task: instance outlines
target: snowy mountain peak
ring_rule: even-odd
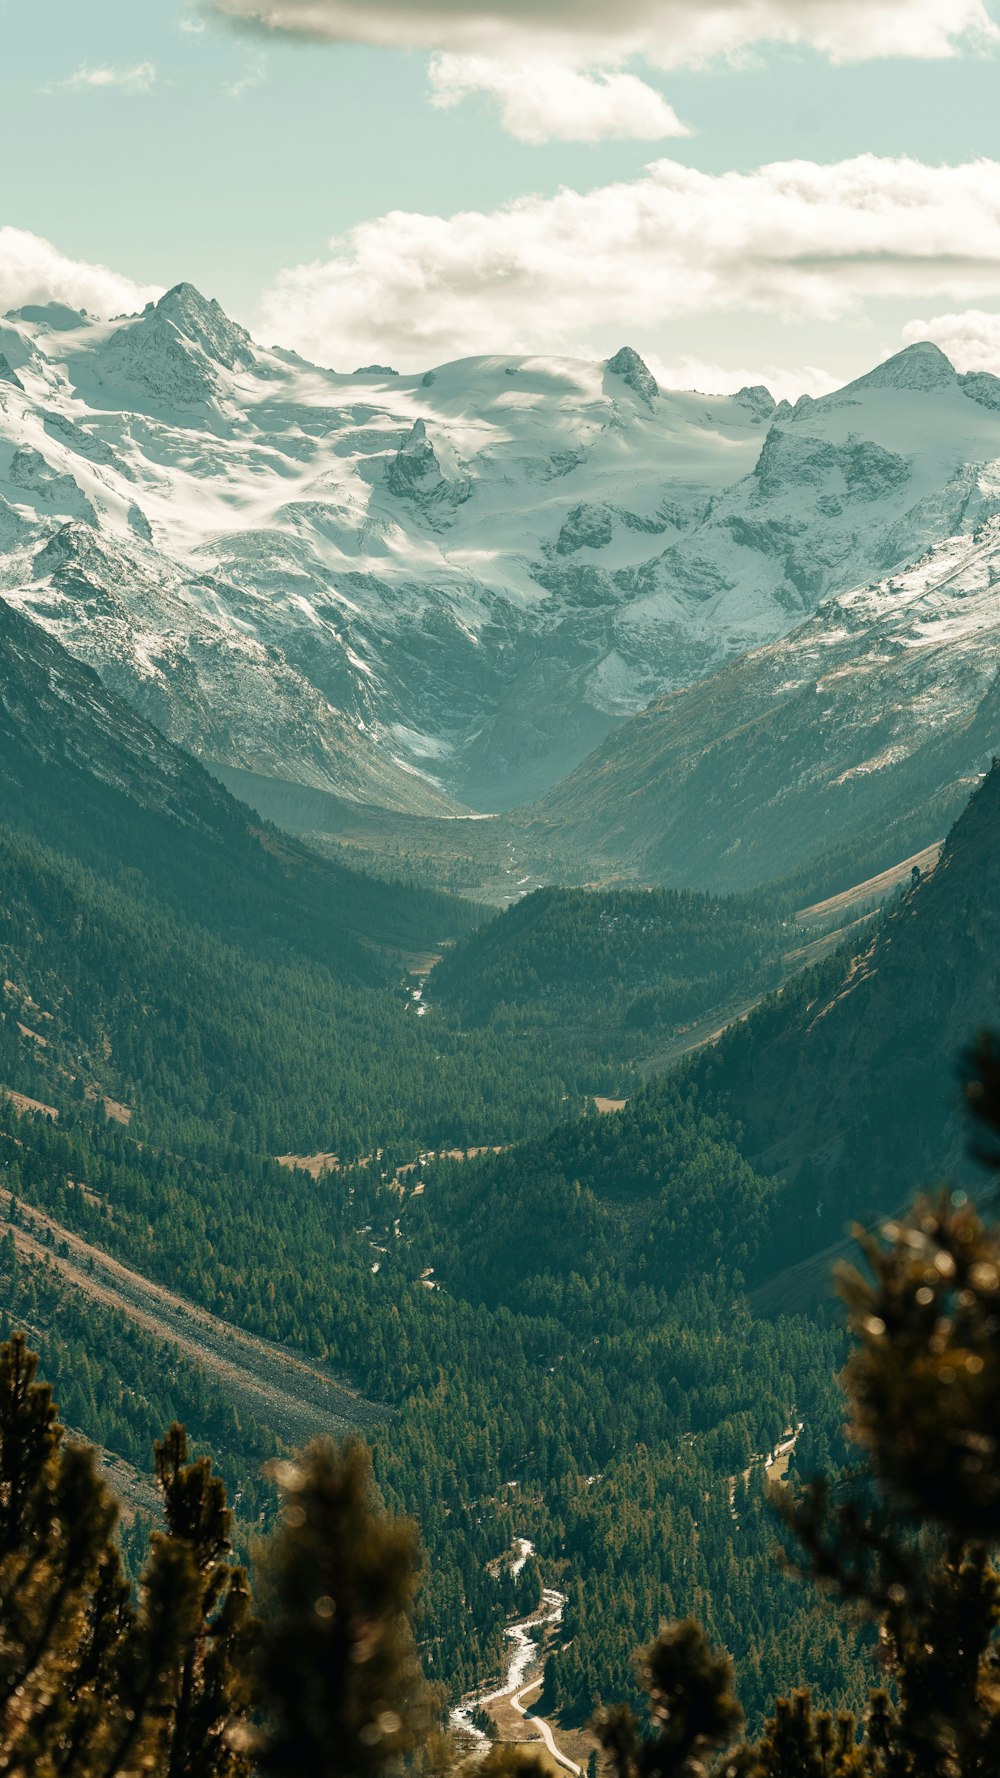
[[[86,381],[93,374],[102,391],[100,405],[137,407],[158,416],[206,408],[231,391],[225,384],[225,375],[255,369],[256,361],[248,333],[226,316],[218,301],[205,299],[190,283],[180,283],[135,316],[126,317],[88,359],[82,353],[77,368]]]
[[[613,357],[607,360],[606,367],[609,372],[622,377],[628,386],[643,399],[651,403],[654,397],[659,394],[659,387],[656,380],[639,354],[630,346],[623,346]]]
[[[981,373],[959,380],[933,346],[911,349],[842,396],[778,407],[759,385],[733,396],[661,391],[636,350],[625,346],[608,361],[484,354],[393,377],[386,367],[339,374],[254,344],[217,304],[181,283],[141,313],[105,322],[47,308],[2,324],[0,346],[25,391],[0,380],[0,593],[48,627],[175,740],[219,764],[426,814],[453,795],[482,810],[529,800],[575,766],[621,718],[800,624],[823,598],[863,584],[1000,510],[1000,382]]]
[[[864,389],[906,389],[924,392],[956,383],[957,373],[947,356],[932,341],[920,341],[895,354],[868,373],[847,386],[847,391],[839,391],[837,395]]]
[[[155,305],[153,312],[170,320],[185,337],[194,342],[213,360],[227,369],[253,369],[255,362],[249,334],[227,316],[216,299],[207,299],[190,283],[182,282],[165,293]]]
[[[743,386],[736,394],[733,399],[748,411],[756,419],[762,420],[774,417],[777,407],[776,400],[764,384]],[[784,406],[790,411],[787,402]]]
[[[421,417],[415,420],[408,436],[397,452],[388,472],[387,479],[390,490],[398,496],[422,492],[439,485],[443,478],[434,448],[428,437],[425,419]]]
[[[23,391],[23,385],[4,353],[0,351],[0,382],[5,382]]]

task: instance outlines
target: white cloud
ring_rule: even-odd
[[[127,66],[105,66],[93,67],[83,64],[69,76],[46,86],[43,90],[49,93],[71,91],[101,90],[116,89],[132,94],[147,94],[152,91],[157,79],[156,65],[148,60]]]
[[[820,367],[809,365],[791,368],[769,362],[740,367],[720,366],[689,355],[666,359],[644,348],[642,355],[661,388],[686,391],[695,390],[705,394],[734,394],[744,387],[763,385],[779,400],[787,399],[793,402],[805,393],[817,398],[843,386],[844,378],[834,376]]]
[[[607,0],[208,0],[219,14],[263,28],[328,40],[423,48],[506,58],[540,50],[582,66],[604,61],[616,66],[631,54],[645,54],[660,67],[671,68],[738,53],[752,44],[774,43],[810,46],[840,62],[881,56],[935,58],[1000,41],[1000,33],[983,0],[620,0],[612,7]]]
[[[631,73],[580,70],[542,57],[514,63],[480,56],[446,53],[433,57],[429,70],[433,105],[450,108],[476,92],[486,94],[499,104],[502,125],[509,134],[526,143],[539,144],[552,140],[593,142],[612,139],[653,140],[690,134],[661,94]]]
[[[482,350],[594,350],[594,342],[678,317],[744,309],[795,316],[832,317],[856,311],[867,298],[946,295],[965,304],[1000,294],[1000,163],[984,160],[950,168],[866,155],[828,166],[805,161],[777,163],[750,173],[706,174],[668,160],[654,161],[636,181],[605,186],[586,193],[563,189],[553,197],[527,196],[491,212],[465,212],[449,217],[393,211],[333,240],[329,259],[284,270],[262,299],[265,321],[274,336],[325,362],[358,362],[375,356],[411,366]]]
[[[921,340],[931,340],[943,350],[960,372],[987,370],[1000,375],[1000,313],[974,309],[956,313],[945,313],[925,320],[915,319],[903,328],[904,342],[911,343]]]
[[[0,228],[0,314],[25,305],[57,301],[102,317],[138,309],[162,292],[159,287],[141,285],[101,265],[71,259],[60,253],[51,243],[29,232],[8,226]]]

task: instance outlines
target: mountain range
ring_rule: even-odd
[[[992,515],[973,530],[934,544],[914,565],[827,601],[789,635],[739,658],[701,681],[655,703],[615,731],[577,770],[524,815],[536,841],[557,836],[564,855],[588,860],[589,876],[625,867],[642,879],[734,890],[804,870],[830,893],[941,838],[961,810],[996,749],[1000,711],[1000,524]]]
[[[659,880],[759,881],[788,842],[781,801],[799,797],[804,849],[853,829],[832,808],[848,802],[877,824],[887,774],[947,732],[967,731],[989,687],[991,520],[1000,509],[1000,378],[957,374],[935,346],[915,345],[830,397],[779,404],[760,386],[722,397],[663,391],[631,347],[602,363],[546,358],[470,358],[404,377],[377,366],[339,374],[254,342],[212,302],[184,283],[139,314],[104,323],[57,304],[25,308],[0,323],[0,594],[96,668],[109,688],[211,767],[233,770],[272,801],[283,785],[428,818],[530,804],[527,821],[566,829],[567,843]],[[974,737],[919,779],[944,797],[983,763]],[[851,790],[816,780],[818,744],[827,730],[839,736],[836,774]],[[865,672],[882,655],[891,673]]]
[[[33,1327],[83,1434],[136,1457],[165,1418],[220,1437],[235,1470],[238,1536],[256,1537],[269,1497],[255,1470],[289,1423],[281,1386],[305,1358],[365,1394],[378,1483],[388,1504],[420,1517],[429,1557],[420,1640],[451,1701],[481,1692],[545,1580],[565,1599],[553,1696],[565,1725],[585,1722],[604,1687],[625,1696],[634,1648],[662,1613],[712,1606],[714,1633],[750,1673],[749,1708],[762,1721],[786,1656],[841,1701],[869,1683],[869,1651],[817,1625],[811,1595],[770,1573],[761,1489],[768,1453],[829,1469],[840,1440],[839,1333],[788,1313],[816,1300],[847,1220],[895,1209],[919,1182],[969,1184],[958,1063],[1000,993],[995,579],[1000,559],[992,380],[960,378],[932,348],[914,349],[829,401],[776,409],[761,390],[719,400],[663,394],[632,352],[597,367],[469,363],[408,380],[374,368],[339,378],[258,346],[183,286],[140,316],[103,324],[66,310],[28,310],[3,324],[0,646],[0,1124],[8,1214],[0,1315]],[[386,880],[388,855],[404,833],[416,864],[479,845],[508,876],[517,905],[492,922],[460,897]],[[174,1325],[154,1307],[165,1288],[180,1316],[237,1348],[275,1416],[261,1427],[178,1368]],[[907,886],[874,916],[879,884],[802,911],[804,881],[846,872],[880,846]],[[344,823],[348,811],[380,869],[367,877],[286,830]],[[506,776],[528,804],[491,816],[461,800]],[[529,859],[603,886],[527,893]],[[530,1532],[537,1560],[516,1592],[496,1579]],[[503,448],[495,387],[519,393]],[[951,830],[912,876],[905,851]],[[606,418],[579,444],[585,409]]]

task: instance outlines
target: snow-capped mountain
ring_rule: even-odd
[[[825,601],[813,616],[786,637],[743,656],[691,687],[664,698],[614,732],[588,760],[527,814],[547,823],[572,853],[667,882],[741,888],[775,879],[836,851],[875,862],[883,845],[887,864],[942,836],[1000,747],[1000,518],[992,517],[975,529],[934,544],[913,567]]]
[[[278,349],[265,350],[187,284],[137,315],[101,323],[59,305],[23,309],[0,325],[0,592],[97,667],[111,686],[202,758],[418,813],[509,806],[538,794],[575,766],[621,719],[799,625],[823,599],[910,563],[929,547],[1000,512],[1000,379],[959,375],[933,345],[914,346],[832,397],[777,406],[761,387],[723,398],[663,391],[630,347],[603,363],[534,358],[470,358],[405,378],[378,366],[338,375]]]

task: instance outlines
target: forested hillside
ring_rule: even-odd
[[[789,946],[788,905],[778,895],[726,898],[684,892],[548,888],[536,891],[453,947],[436,967],[429,988],[434,999],[457,1010],[468,1025],[483,1024],[501,1013],[514,1031],[550,1029],[593,1033],[623,1056],[660,1028],[671,1028],[736,995],[762,991],[780,979],[782,954]]]
[[[294,951],[324,962],[345,979],[382,983],[393,976],[384,952],[419,950],[467,929],[481,915],[453,897],[372,880],[324,859],[265,823],[226,792],[204,769],[107,690],[92,670],[70,657],[55,640],[0,601],[0,821],[59,850],[213,932],[271,958]]]
[[[191,1154],[219,1157],[229,1145],[258,1154],[332,1152],[348,1159],[404,1144],[398,1158],[409,1161],[420,1149],[504,1142],[546,1128],[583,1094],[615,1087],[621,1075],[583,1053],[571,1061],[552,1039],[509,1051],[500,1032],[484,1029],[470,1041],[442,1018],[421,1019],[404,988],[401,966],[381,989],[352,978],[283,942],[268,945],[224,939],[198,922],[183,919],[132,874],[106,876],[0,827],[0,952],[6,985],[0,992],[0,1080],[62,1109],[86,1098],[109,1098],[127,1109],[133,1134]]]
[[[366,1169],[316,1182],[260,1162],[209,1169],[137,1145],[114,1123],[64,1130],[6,1112],[0,1121],[5,1177],[21,1202],[46,1206],[58,1221],[244,1327],[312,1354],[397,1411],[389,1426],[370,1434],[378,1476],[390,1502],[418,1515],[429,1556],[421,1619],[429,1671],[457,1695],[499,1659],[503,1627],[518,1601],[486,1568],[520,1535],[533,1538],[545,1573],[569,1593],[602,1600],[602,1611],[577,1638],[561,1684],[568,1712],[582,1721],[598,1692],[631,1686],[631,1649],[649,1616],[711,1599],[721,1633],[745,1663],[751,1710],[763,1710],[779,1650],[786,1675],[814,1637],[822,1641],[824,1683],[833,1697],[855,1697],[860,1678],[854,1638],[820,1636],[817,1601],[769,1569],[770,1530],[758,1504],[734,1519],[729,1501],[734,1480],[801,1418],[821,1444],[835,1436],[840,1337],[803,1323],[758,1324],[739,1303],[739,1280],[724,1261],[689,1279],[648,1263],[649,1241],[640,1235],[624,1267],[601,1231],[601,1204],[583,1193],[590,1245],[570,1239],[561,1260],[543,1251],[531,1260],[532,1227],[524,1226],[526,1260],[499,1290],[475,1255],[466,1272],[446,1229],[454,1207],[444,1174],[407,1198]],[[733,1188],[716,1213],[706,1197],[706,1243],[722,1253],[733,1216],[744,1217],[754,1176],[724,1142],[700,1145],[695,1130],[676,1146],[678,1199],[660,1192],[647,1228],[666,1253],[685,1238],[687,1190],[699,1172],[729,1172]],[[673,1502],[661,1535],[621,1561],[622,1526],[637,1525],[652,1496]],[[49,1325],[65,1344],[79,1325],[71,1302],[64,1317],[49,1302]],[[424,1273],[437,1265],[440,1288],[428,1289]],[[251,1462],[259,1455],[249,1434],[243,1446]],[[553,1223],[566,1207],[552,1202]]]
[[[951,832],[938,865],[893,902],[873,927],[766,999],[748,1018],[665,1079],[654,1079],[615,1116],[569,1125],[509,1157],[486,1158],[473,1168],[443,1170],[441,1189],[450,1195],[446,1227],[462,1238],[463,1266],[472,1268],[479,1287],[517,1267],[517,1258],[477,1232],[482,1207],[504,1229],[529,1231],[528,1250],[574,1255],[579,1242],[582,1273],[594,1258],[588,1208],[599,1205],[596,1225],[609,1251],[626,1252],[646,1238],[648,1264],[666,1274],[714,1263],[721,1229],[729,1260],[753,1283],[839,1239],[851,1219],[893,1210],[916,1180],[930,1181],[967,1172],[958,1061],[977,1031],[990,1027],[1000,995],[1000,936],[996,908],[996,861],[1000,839],[1000,769],[994,767]],[[636,1206],[652,1220],[669,1204],[671,1241],[639,1234]],[[745,1170],[721,1168],[710,1145],[722,1141]],[[695,1163],[676,1191],[680,1153]],[[486,948],[491,930],[469,942]]]
[[[546,891],[463,940],[439,967],[422,1017],[405,967],[474,917],[443,898],[374,885],[279,838],[104,694],[97,680],[11,623],[0,707],[11,768],[0,792],[0,952],[4,981],[0,1044],[0,1166],[12,1197],[217,1316],[325,1367],[386,1410],[370,1429],[377,1476],[388,1502],[419,1517],[428,1558],[419,1622],[426,1668],[456,1698],[498,1668],[510,1615],[529,1609],[543,1580],[567,1595],[565,1634],[548,1693],[567,1721],[584,1721],[597,1698],[630,1694],[632,1649],[662,1617],[695,1609],[735,1655],[752,1724],[806,1667],[830,1702],[859,1701],[866,1681],[862,1634],[847,1621],[831,1629],[814,1593],[773,1570],[762,1490],[763,1461],[781,1440],[798,1436],[793,1461],[808,1467],[837,1447],[840,1333],[806,1320],[755,1320],[744,1291],[803,1247],[802,1184],[758,1151],[745,1106],[765,1043],[802,1050],[802,1079],[785,1063],[790,1092],[816,1092],[806,1067],[817,995],[834,1010],[821,1024],[854,1054],[871,1025],[850,1011],[922,958],[933,1007],[950,992],[948,1019],[918,1081],[929,1127],[948,1081],[946,1048],[976,1010],[954,937],[988,899],[998,785],[990,780],[955,833],[937,874],[888,916],[861,971],[842,957],[770,1001],[709,1059],[646,1088],[609,1061],[609,1035],[678,1020],[720,993],[766,986],[780,946],[787,898],[724,902],[701,896]],[[31,1323],[80,1429],[137,1461],[157,1413],[183,1413],[197,1438],[218,1438],[229,1474],[258,1467],[275,1442],[274,1427],[230,1417],[206,1373],[168,1356],[169,1388],[141,1382],[156,1358],[132,1326],[92,1317],[63,1273],[10,1255],[0,1264],[0,1310]],[[882,1038],[907,1065],[920,1049],[902,986],[880,1001]],[[362,1164],[311,1174],[277,1166],[283,1152],[322,1150]],[[631,1096],[622,1114],[579,1116],[584,1096],[617,1085]],[[414,1164],[423,1151],[517,1142],[513,1152]],[[243,1495],[244,1535],[271,1504],[258,1479]],[[538,1557],[515,1578],[500,1560],[523,1536]],[[983,919],[977,978],[992,983],[993,923]],[[837,1047],[823,1052],[832,1092],[864,1078],[838,1074]],[[27,1115],[21,1094],[58,1113]],[[79,1363],[87,1325],[102,1336]]]
[[[979,1033],[995,1027],[1000,999],[1000,906],[997,894],[997,860],[1000,855],[1000,769],[995,762],[950,833],[937,866],[909,888],[856,957],[825,965],[813,975],[800,977],[742,1028],[737,1027],[690,1069],[691,1088],[741,1126],[741,1150],[758,1166],[783,1178],[777,1229],[798,1255],[839,1236],[847,1220],[895,1210],[916,1179],[932,1184],[948,1176],[966,1185],[975,1177],[962,1110],[962,1059]]]
[[[508,1054],[501,1033],[485,1030],[472,1044],[441,1018],[428,1030],[403,986],[408,967],[428,967],[439,945],[479,920],[480,911],[452,897],[362,877],[259,822],[190,759],[127,709],[51,639],[0,603],[0,882],[0,946],[7,985],[0,1001],[4,1082],[58,1107],[94,1094],[126,1106],[134,1132],[195,1154],[233,1143],[257,1153],[333,1151],[351,1158],[403,1141],[405,1160],[423,1148],[505,1141],[544,1128],[580,1095],[616,1089],[622,1072],[580,1044],[571,1058],[544,1033],[528,1054]]]

